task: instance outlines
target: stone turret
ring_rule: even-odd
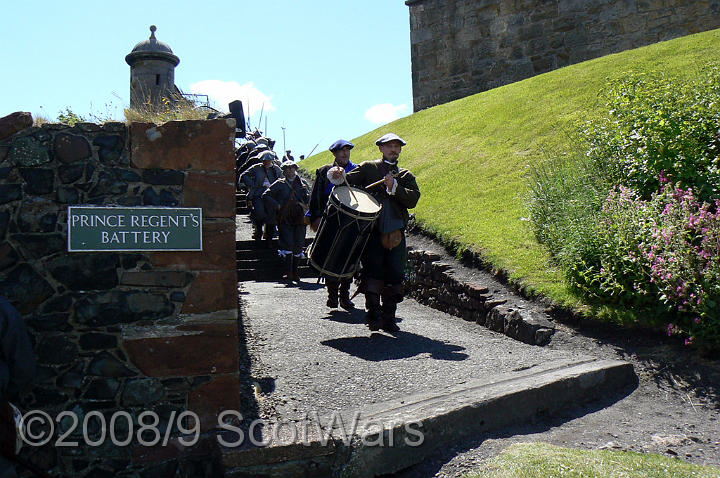
[[[174,83],[174,69],[180,61],[167,44],[157,40],[155,36],[156,26],[152,24],[150,28],[151,34],[149,39],[138,43],[125,58],[131,69],[130,90],[130,108],[140,108],[150,106],[156,109],[163,105],[163,97],[173,102],[178,98],[179,92]]]

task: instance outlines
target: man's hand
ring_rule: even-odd
[[[339,166],[334,166],[328,170],[327,176],[329,181],[336,186],[343,183],[345,180],[345,176],[346,174],[344,169]]]
[[[388,190],[392,190],[393,187],[395,182],[395,178],[393,177],[391,173],[387,173],[384,178],[384,183],[385,185]]]

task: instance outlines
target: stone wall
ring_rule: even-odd
[[[714,0],[407,0],[410,16],[413,98],[415,111],[454,100],[568,65],[609,54],[720,27],[720,1]]]
[[[531,345],[546,345],[554,333],[555,328],[545,313],[539,310],[537,306],[519,297],[493,281],[482,280],[473,274],[473,278],[461,277],[458,270],[462,266],[441,261],[441,256],[434,252],[410,247],[408,253],[407,275],[404,285],[408,295],[423,304],[485,327]]]
[[[234,120],[169,122],[162,126],[134,123],[79,124],[73,127],[53,123],[29,128],[23,116],[0,120],[0,292],[22,312],[34,340],[39,373],[33,388],[18,403],[24,411],[40,409],[54,418],[69,410],[79,418],[78,426],[66,440],[79,442],[77,446],[54,447],[60,431],[72,426],[70,417],[63,420],[49,444],[39,448],[26,447],[23,455],[55,476],[211,476],[212,439],[206,438],[190,449],[179,445],[176,417],[186,410],[198,414],[204,432],[213,428],[218,410],[239,409],[237,290],[235,261]],[[202,207],[203,251],[194,252],[67,252],[67,206],[92,205]],[[171,429],[169,446],[144,447],[135,439],[126,446],[114,446],[109,437],[96,447],[88,446],[82,433],[83,419],[92,411],[100,411],[108,423],[117,411],[128,412],[137,432],[139,413],[151,410],[160,416],[159,430]],[[90,439],[100,440],[99,418],[88,422]],[[124,439],[130,426],[123,419],[117,421],[115,432]]]

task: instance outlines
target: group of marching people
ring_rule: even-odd
[[[254,132],[248,141],[239,148],[236,154],[236,165],[238,188],[242,185],[248,189],[247,199],[250,203],[250,216],[254,228],[253,239],[259,243],[263,241],[266,247],[270,247],[274,237],[278,236],[278,254],[285,260],[286,272],[282,279],[290,282],[299,281],[298,269],[300,260],[304,257],[303,251],[306,225],[305,214],[310,192],[308,184],[297,175],[298,167],[290,151],[286,151],[282,161],[279,161],[277,155],[272,149],[275,141],[259,136],[259,132]]]
[[[375,142],[383,158],[356,164],[349,160],[354,144],[341,138],[328,148],[334,157],[334,162],[318,169],[312,190],[297,174],[298,167],[288,150],[281,163],[272,150],[272,142],[261,137],[253,138],[252,145],[245,147],[243,163],[239,168],[238,184],[248,187],[248,198],[251,202],[251,219],[254,225],[254,239],[269,245],[278,227],[278,252],[286,263],[286,273],[282,278],[287,281],[299,281],[298,266],[302,258],[307,224],[316,232],[321,222],[334,187],[340,184],[347,184],[364,190],[375,198],[382,207],[381,218],[371,232],[361,258],[362,272],[359,290],[365,294],[366,324],[371,331],[397,332],[399,328],[395,317],[397,304],[404,299],[402,286],[407,258],[405,232],[409,218],[408,210],[415,207],[421,195],[414,175],[397,164],[402,149],[407,143],[394,133],[387,133]],[[353,277],[339,278],[326,276],[325,281],[328,293],[327,306],[331,308],[341,307],[347,310],[355,308],[349,293]]]

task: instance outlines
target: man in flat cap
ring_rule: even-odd
[[[370,331],[384,330],[388,332],[398,332],[395,315],[397,303],[403,300],[403,291],[402,286],[407,258],[405,232],[409,218],[408,210],[415,207],[420,197],[420,191],[414,176],[409,170],[398,167],[398,159],[405,141],[394,133],[387,133],[375,142],[382,155],[382,159],[364,162],[346,176],[351,185],[363,188],[377,199],[382,205],[381,213],[372,231],[361,260],[363,268],[363,286],[366,302],[366,321]]]
[[[342,177],[342,172],[348,173],[358,167],[350,159],[352,149],[354,144],[341,138],[328,147],[335,159],[333,163],[323,166],[316,170],[316,176],[311,195],[308,214],[312,231],[317,231],[331,193],[336,183],[341,182],[335,179]],[[341,307],[347,310],[353,309],[354,305],[350,299],[349,291],[352,281],[352,277],[339,279],[334,277],[327,276],[325,280],[328,293],[328,299],[326,305],[331,308]]]
[[[263,193],[262,198],[267,209],[275,211],[279,230],[278,245],[278,255],[283,258],[286,268],[286,273],[282,278],[289,283],[300,281],[298,270],[300,261],[303,257],[303,252],[306,231],[305,216],[310,193],[308,184],[297,175],[298,166],[294,161],[286,160],[281,165],[283,177],[277,180]]]

